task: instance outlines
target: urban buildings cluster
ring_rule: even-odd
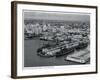
[[[35,35],[29,35],[32,36],[36,35],[35,36],[41,35],[45,37],[46,36],[50,37],[50,36],[54,37],[55,36],[59,36],[66,37],[64,36],[69,37],[73,37],[71,38],[76,37],[82,38],[81,37],[90,33],[90,31],[89,24],[85,23],[80,22],[82,23],[70,23],[70,24],[58,22],[59,23],[56,22],[55,24],[54,22],[48,23],[44,22],[40,23],[38,22],[34,22],[36,23],[28,23],[26,24],[25,22],[24,29],[24,33],[27,34],[34,34]]]

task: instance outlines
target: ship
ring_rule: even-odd
[[[45,45],[37,50],[37,54],[40,56],[45,57],[52,57],[56,55],[57,54],[55,53],[60,51],[60,47],[58,45],[54,45],[46,44]]]
[[[47,44],[37,50],[37,54],[40,56],[49,57],[57,56],[56,57],[65,55],[69,53],[74,52],[76,46],[78,46],[78,43],[65,43],[67,44],[63,43],[59,43],[61,44],[55,44],[53,45]]]
[[[64,55],[68,55],[69,53],[73,53],[74,52],[76,47],[78,46],[78,42],[73,42],[65,44],[65,46],[61,48],[61,50],[60,51],[56,53],[56,57],[59,57]]]

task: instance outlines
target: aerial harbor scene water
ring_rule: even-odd
[[[52,66],[69,65],[81,65],[90,64],[90,18],[89,14],[79,14],[73,13],[73,14],[68,13],[64,14],[66,13],[45,12],[28,11],[24,12],[24,67],[30,67],[47,66]]]

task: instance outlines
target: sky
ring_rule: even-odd
[[[63,12],[52,12],[48,11],[50,12],[44,11],[24,11],[24,18],[25,20],[28,19],[26,20],[31,19],[35,19],[39,20],[37,19],[44,20],[57,20],[70,21],[84,21],[82,22],[90,21],[90,14],[88,13],[73,13],[65,12],[67,13]]]

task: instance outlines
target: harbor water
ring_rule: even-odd
[[[32,67],[47,66],[53,66],[68,65],[86,65],[84,64],[77,63],[75,62],[67,61],[63,60],[65,59],[67,55],[62,56],[58,57],[41,57],[37,55],[37,49],[43,46],[43,44],[49,43],[47,42],[49,41],[45,41],[37,39],[30,39],[32,40],[28,39],[30,40],[24,40],[24,67]],[[85,64],[89,64],[91,62],[89,61]],[[76,53],[77,53],[77,51],[73,52]],[[81,50],[80,51],[81,53]]]

